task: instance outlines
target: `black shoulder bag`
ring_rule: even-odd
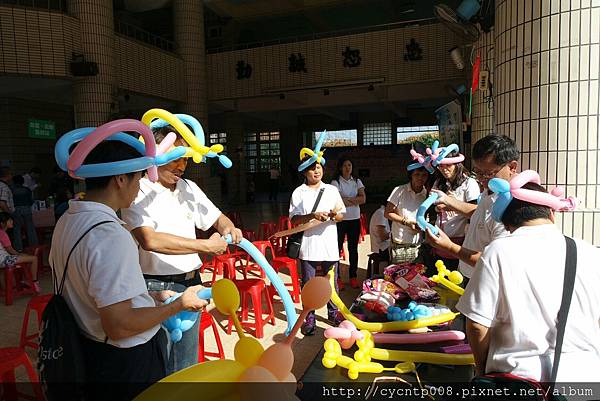
[[[506,373],[491,373],[481,376],[475,377],[472,382],[473,389],[477,390],[477,394],[483,394],[472,399],[489,401],[502,400],[521,400],[554,401],[564,399],[553,395],[561,354],[567,319],[573,293],[577,266],[577,252],[575,240],[565,236],[566,246],[566,254],[564,280],[561,305],[557,316],[557,334],[550,382],[545,386],[537,381]],[[492,394],[494,389],[500,389],[514,395],[513,397],[497,397],[482,396]],[[528,394],[528,396],[518,396],[521,394]]]
[[[87,234],[97,226],[112,222],[110,221],[102,221],[95,224],[82,234],[73,246],[67,257],[61,280],[59,286],[56,271],[53,267],[54,294],[48,303],[42,315],[39,339],[38,362],[38,369],[43,390],[48,401],[57,401],[80,400],[83,394],[83,385],[85,381],[85,365],[83,348],[80,337],[80,329],[71,310],[62,294],[64,287],[71,256],[76,247]]]
[[[291,234],[288,238],[286,249],[286,253],[289,258],[296,259],[299,257],[300,250],[304,234],[304,232],[297,232],[299,233]],[[311,214],[315,212],[321,199],[323,193],[325,188],[321,188],[319,192],[314,205],[312,209]]]

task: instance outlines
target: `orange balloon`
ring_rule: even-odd
[[[327,278],[323,277],[314,277],[306,283],[302,291],[302,302],[305,308],[309,310],[315,310],[320,308],[327,304],[327,303],[331,297],[331,287]]]
[[[293,366],[294,360],[294,356],[290,346],[282,343],[275,343],[264,351],[259,360],[257,365],[267,369],[276,376],[279,381],[286,379],[289,375]]]

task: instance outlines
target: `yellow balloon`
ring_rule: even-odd
[[[392,361],[400,361],[418,363],[423,363],[449,365],[474,365],[474,359],[472,354],[451,354],[430,352],[390,350],[377,348],[373,348],[370,352],[371,358],[379,360]]]
[[[451,282],[455,284],[461,284],[463,281],[463,277],[461,273],[457,270],[453,270],[455,271],[451,271],[448,277]]]
[[[260,342],[256,338],[247,336],[239,339],[235,346],[234,351],[235,360],[239,362],[246,367],[250,367],[256,365],[263,353],[264,349]]]
[[[453,320],[459,313],[450,312],[434,316],[407,321],[375,322],[365,322],[354,316],[339,297],[334,286],[334,273],[333,269],[328,273],[332,289],[331,300],[338,308],[344,317],[355,325],[360,330],[364,329],[373,332],[405,331],[411,329],[441,324]]]
[[[206,391],[202,393],[202,400],[208,400],[239,399],[235,386],[226,383],[233,383],[238,381],[246,368],[240,362],[229,360],[215,360],[194,365],[170,375],[151,386],[135,398],[134,401],[153,401],[157,400],[166,401],[178,401],[198,398],[198,387],[197,383],[207,382],[208,383],[225,383],[222,385],[211,385],[206,387]],[[166,386],[160,383],[177,383],[177,385]]]
[[[165,110],[155,108],[157,109],[150,109],[143,115],[141,120],[144,124],[149,126],[152,121],[156,118],[162,119],[169,123],[172,127],[176,129],[177,131],[190,146],[192,148],[198,150],[203,147],[197,138],[185,124],[181,120],[171,113]]]
[[[216,308],[222,313],[228,315],[235,312],[239,308],[240,302],[240,298],[238,289],[232,281],[228,279],[222,279],[215,282],[212,287],[212,295]]]

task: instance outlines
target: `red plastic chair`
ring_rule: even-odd
[[[46,271],[50,272],[52,267],[48,264],[44,264],[44,254],[49,247],[45,244],[39,244],[41,245],[27,247],[24,251],[27,253],[37,257],[38,261],[38,268],[37,277],[38,279],[40,274]]]
[[[242,222],[240,214],[236,211],[231,211],[233,212],[228,212],[226,215],[233,223],[235,227],[240,228],[242,227]]]
[[[33,279],[30,267],[30,263],[20,263],[13,266],[0,269],[4,271],[4,289],[0,289],[0,296],[4,294],[6,306],[12,305],[15,297],[19,296],[36,294],[33,285]],[[22,281],[24,281],[26,285],[23,285]]]
[[[28,346],[34,349],[39,348],[38,342],[39,330],[40,330],[42,314],[45,308],[52,296],[52,294],[46,294],[33,297],[28,302],[23,321],[20,337],[20,347],[24,348]],[[38,331],[32,334],[28,334],[29,330],[29,325],[30,315],[32,311],[36,311],[37,317]]]
[[[248,230],[242,229],[242,234],[244,238],[251,242],[255,241],[256,239],[256,232],[253,230]]]
[[[39,382],[38,377],[29,358],[23,348],[9,347],[11,348],[0,348],[0,384],[3,384],[3,400],[16,400],[20,398],[31,400],[36,400],[43,401],[44,397]],[[22,366],[26,369],[29,381],[32,385],[35,395],[33,396],[17,391],[16,384],[15,370]]]
[[[220,359],[224,359],[224,352],[219,333],[214,318],[211,313],[204,311],[206,312],[201,313],[201,319],[199,327],[198,358],[198,363],[206,361],[206,356],[213,357]],[[205,350],[204,339],[204,333],[208,328],[212,328],[216,343],[218,351],[217,352],[207,351]]]
[[[272,264],[273,269],[278,273],[283,269],[288,270],[291,280],[291,282],[283,283],[287,287],[291,287],[290,294],[295,304],[300,302],[301,287],[300,289],[300,277],[299,279],[297,260],[289,258],[284,256],[285,257],[277,257],[273,259]],[[276,291],[273,285],[271,284],[269,289],[271,296],[275,295]]]
[[[247,278],[247,274],[253,270],[260,272],[260,277],[264,279],[266,276],[264,271],[260,267],[250,256],[251,255],[246,255],[246,263],[243,270],[244,278]],[[271,251],[271,259],[276,255],[273,248],[271,242],[267,240],[262,241],[256,241],[252,242],[255,247],[265,256],[268,260],[269,258],[267,251]]]

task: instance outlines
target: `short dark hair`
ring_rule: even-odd
[[[413,174],[417,171],[421,171],[428,172],[425,168],[426,167],[420,167],[415,169],[409,170],[408,171],[408,176],[409,180],[411,179]]]
[[[12,220],[13,219],[11,215],[8,213],[4,212],[0,212],[0,224],[4,224],[10,220]]]
[[[301,171],[298,171],[303,174],[307,171],[310,170],[315,167],[315,166],[318,162],[315,160],[314,162]],[[310,159],[311,157],[312,156],[307,155],[301,160],[301,164]]]
[[[520,227],[529,221],[537,219],[549,219],[551,215],[551,209],[546,206],[535,204],[515,198],[513,198],[502,216],[502,222],[505,226]],[[521,188],[546,193],[545,188],[538,184],[530,182],[525,184]]]
[[[21,175],[14,175],[12,179],[14,185],[23,185],[25,181],[24,182],[24,177]]]
[[[494,155],[494,163],[499,166],[514,161],[519,160],[520,153],[514,141],[507,136],[493,134],[484,137],[475,143],[473,147],[472,156],[473,160],[480,160],[489,156],[490,155]]]
[[[336,172],[334,180],[339,182],[339,179],[342,175],[342,171],[343,165],[347,160],[351,163],[353,171],[354,169],[354,162],[347,156],[342,156],[342,157],[338,159],[337,163]]]
[[[173,132],[177,135],[177,139],[183,139],[182,135],[173,127],[170,125],[166,125],[166,126],[159,128],[153,130],[154,137],[157,144],[162,142],[167,135],[171,132]]]
[[[85,159],[84,164],[93,164],[120,161],[133,159],[142,156],[136,149],[125,143],[120,141],[104,141],[94,148]],[[85,179],[86,190],[94,190],[106,188],[111,179],[114,175],[109,176],[89,178]],[[128,173],[127,176],[132,177],[136,173]]]
[[[7,166],[4,166],[0,167],[0,177],[5,177],[9,175],[11,171],[11,168]]]

